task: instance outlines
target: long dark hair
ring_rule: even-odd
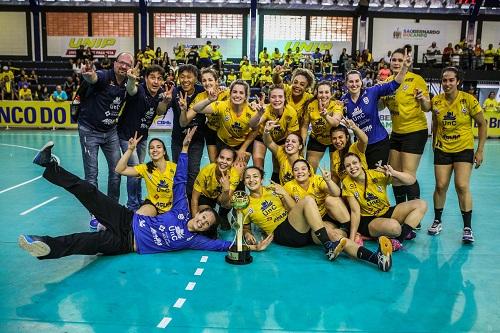
[[[340,161],[341,161],[339,168],[337,171],[338,175],[339,174],[344,171],[345,171],[345,167],[343,162],[346,156],[348,155],[351,144],[351,140],[350,135],[348,130],[345,126],[341,125],[339,125],[339,126],[331,128],[330,133],[330,138],[333,134],[333,133],[337,131],[341,131],[345,134],[346,138],[346,143],[345,147],[341,150],[339,152]]]
[[[166,161],[168,161],[170,160],[167,152],[165,143],[160,139],[158,138],[153,138],[149,141],[148,148],[149,150],[149,147],[153,141],[157,141],[161,143],[164,150],[164,157]],[[146,165],[147,169],[147,171],[150,175],[156,168],[156,167],[153,161],[149,161]]]

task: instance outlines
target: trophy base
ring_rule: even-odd
[[[248,250],[245,250],[240,252],[234,251],[228,251],[228,253],[225,257],[225,261],[228,263],[235,265],[244,265],[252,263],[253,259],[253,258]]]

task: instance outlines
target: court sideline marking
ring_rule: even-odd
[[[25,185],[41,178],[43,176],[39,176],[32,179],[19,184],[13,186],[6,189],[0,191],[0,194],[4,193],[21,186]]]
[[[60,197],[56,196],[49,199],[29,209],[19,214],[19,215],[23,216],[45,205],[59,198]]]

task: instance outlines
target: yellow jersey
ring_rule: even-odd
[[[223,56],[220,50],[218,49],[214,51],[212,51],[212,55],[211,59],[215,61],[217,61],[221,59],[222,59]]]
[[[276,154],[276,159],[278,160],[279,166],[279,173],[280,183],[281,185],[285,185],[288,181],[290,181],[294,179],[292,171],[292,166],[289,161],[286,153],[283,146],[279,146],[277,151]],[[299,156],[299,159],[305,159],[301,156]],[[314,171],[312,171],[313,175]]]
[[[236,74],[228,74],[227,77],[226,84],[229,85],[238,78]]]
[[[390,207],[390,204],[387,195],[387,185],[391,183],[391,177],[386,176],[384,173],[374,170],[364,169],[366,173],[366,190],[364,184],[361,184],[355,181],[349,176],[345,177],[342,183],[342,196],[347,197],[355,197],[359,203],[361,216],[371,216],[376,217],[384,215]]]
[[[253,223],[261,228],[266,234],[270,234],[282,223],[288,218],[288,212],[280,199],[271,188],[262,186],[262,196],[259,198],[249,197],[249,203],[248,207],[242,210],[243,216],[249,215],[248,216],[243,223],[247,224]]]
[[[220,123],[220,120],[218,116],[214,114],[208,114],[207,117],[207,123],[206,123],[209,128],[215,131],[217,131],[218,127]],[[208,93],[204,91],[196,95],[195,99],[192,101],[190,105],[195,105],[199,102],[203,100],[208,98]],[[229,89],[227,89],[223,91],[218,95],[217,101],[225,101],[229,99]]]
[[[304,93],[301,99],[296,103],[293,101],[291,85],[285,84],[284,86],[285,90],[285,94],[287,105],[291,106],[296,112],[300,124],[302,120],[304,112],[305,112],[305,103],[312,98],[314,98],[312,94],[306,91]]]
[[[457,96],[450,106],[446,99],[444,93],[435,96],[432,100],[432,106],[435,124],[437,130],[434,144],[434,148],[437,148],[443,152],[454,153],[462,151],[466,149],[474,149],[473,122],[472,117],[481,112],[482,112],[481,106],[475,97],[460,90]]]
[[[216,176],[217,164],[215,163],[211,163],[201,169],[198,174],[194,183],[194,190],[199,192],[206,197],[213,199],[217,199],[222,192],[222,186]],[[240,181],[240,177],[238,172],[235,168],[231,167],[229,176],[230,188],[231,191],[234,191],[238,185]]]
[[[259,80],[261,82],[272,84],[273,80],[272,82],[272,76],[270,75],[266,75],[262,74],[264,75],[260,75]]]
[[[299,131],[299,126],[296,111],[290,106],[286,105],[281,116],[277,115],[271,105],[268,105],[265,110],[263,114],[261,119],[263,120],[260,126],[259,131],[261,135],[263,134],[266,121],[278,121],[279,126],[272,129],[270,133],[275,143],[285,139],[288,134]]]
[[[147,194],[146,198],[155,206],[160,214],[170,210],[172,206],[173,194],[173,182],[177,166],[174,162],[167,161],[165,170],[162,174],[157,167],[155,168],[152,173],[148,173],[146,164],[140,164],[133,167],[144,180],[147,188]]]
[[[321,216],[324,216],[327,212],[325,204],[326,197],[328,196],[328,188],[326,183],[322,176],[317,175],[313,174],[309,180],[309,187],[305,191],[295,179],[288,182],[284,185],[284,188],[291,197],[297,202],[307,196],[311,196],[315,201],[318,206]]]
[[[340,156],[339,151],[335,150],[332,155],[331,164],[333,168],[331,171],[332,175],[333,175],[342,180],[347,176],[347,171],[344,169],[340,171],[340,167],[342,162]],[[365,153],[361,152],[358,147],[358,142],[354,142],[354,143],[350,145],[348,152],[356,154],[360,158],[361,164],[363,169],[368,169],[367,161],[366,160]]]
[[[229,146],[234,147],[241,145],[246,140],[247,136],[252,130],[249,124],[255,112],[246,103],[240,116],[236,115],[231,106],[231,102],[229,101],[217,101],[212,104],[214,112],[213,113],[219,120],[219,125],[217,131],[218,138]]]
[[[494,99],[487,98],[483,103],[483,108],[485,112],[494,113],[495,113],[500,111],[499,106],[500,108],[500,103]]]
[[[429,92],[426,84],[424,80],[421,76],[414,73],[408,72],[405,76],[404,81],[393,95],[383,97],[384,104],[387,106],[391,114],[392,124],[392,131],[399,134],[405,134],[427,129],[427,120],[424,112],[421,108],[419,103],[415,97],[416,89],[423,91],[424,96],[429,97]],[[388,82],[394,80],[394,75],[392,75],[385,81]]]
[[[273,60],[278,61],[282,58],[282,54],[279,52],[273,52],[272,57]]]
[[[253,74],[254,73],[253,66],[249,65],[242,65],[240,68],[240,76],[242,80],[248,81],[252,80]]]
[[[210,57],[212,53],[212,48],[210,45],[204,44],[206,45],[202,46],[199,52],[199,56],[201,60],[202,59],[210,58]]]
[[[307,112],[311,126],[311,137],[312,137],[319,142],[324,145],[331,145],[332,143],[330,134],[330,130],[332,127],[325,118],[320,114],[319,105],[319,101],[316,99],[310,103],[307,108]],[[341,102],[332,100],[327,108],[327,113],[332,117],[335,113],[341,117],[343,116],[343,105]]]

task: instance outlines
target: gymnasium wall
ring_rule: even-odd
[[[481,42],[483,49],[487,49],[489,43],[490,44],[491,43],[495,49],[499,47],[500,37],[500,22],[496,21],[497,22],[489,21],[485,21],[483,22],[482,31]]]
[[[28,56],[27,35],[26,12],[0,12],[0,55],[23,56]]]

